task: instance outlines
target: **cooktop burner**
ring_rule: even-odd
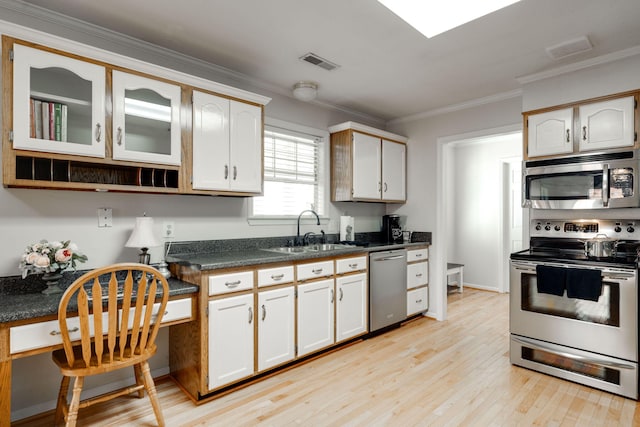
[[[636,232],[636,224],[640,225],[640,221],[632,220],[545,220],[535,219],[531,221],[530,234],[530,248],[511,254],[511,259],[545,262],[570,263],[574,264],[631,267],[635,268],[638,264],[638,254],[640,250],[640,230]],[[617,239],[616,255],[612,257],[598,257],[588,256],[585,251],[585,241],[596,238]]]

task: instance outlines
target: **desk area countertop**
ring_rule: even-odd
[[[0,324],[57,315],[58,305],[63,293],[48,295],[40,293],[45,286],[39,276],[29,276],[24,279],[18,277],[0,278]],[[168,280],[170,289],[169,296],[187,295],[198,294],[199,286],[172,278]],[[70,283],[83,272],[69,273],[65,279]]]

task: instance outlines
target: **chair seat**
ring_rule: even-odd
[[[120,358],[119,354],[114,354],[113,362],[110,361],[108,353],[102,356],[101,364],[99,367],[95,354],[91,359],[89,368],[85,364],[82,358],[81,346],[74,346],[75,363],[70,366],[67,358],[64,349],[57,350],[52,353],[52,359],[60,369],[62,374],[68,376],[87,376],[105,373],[137,364],[143,361],[147,360],[155,354],[158,347],[154,346],[135,356],[130,358],[131,351],[131,347],[126,347],[124,353],[124,358]]]

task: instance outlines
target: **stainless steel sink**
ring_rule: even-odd
[[[336,250],[341,249],[350,248],[352,247],[348,245],[336,244],[316,244],[312,245],[305,246],[285,247],[280,247],[266,248],[261,250],[280,253],[293,254],[299,254],[309,252],[319,252]]]
[[[305,248],[301,247],[275,247],[273,248],[266,248],[262,250],[273,252],[284,253],[303,253]]]
[[[316,245],[305,246],[305,248],[309,248],[306,250],[313,251],[325,251],[336,250],[340,249],[351,248],[352,247],[348,245],[336,244],[314,244]]]

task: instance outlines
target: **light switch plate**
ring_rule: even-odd
[[[110,208],[98,208],[98,227],[101,228],[112,227],[112,209]]]

